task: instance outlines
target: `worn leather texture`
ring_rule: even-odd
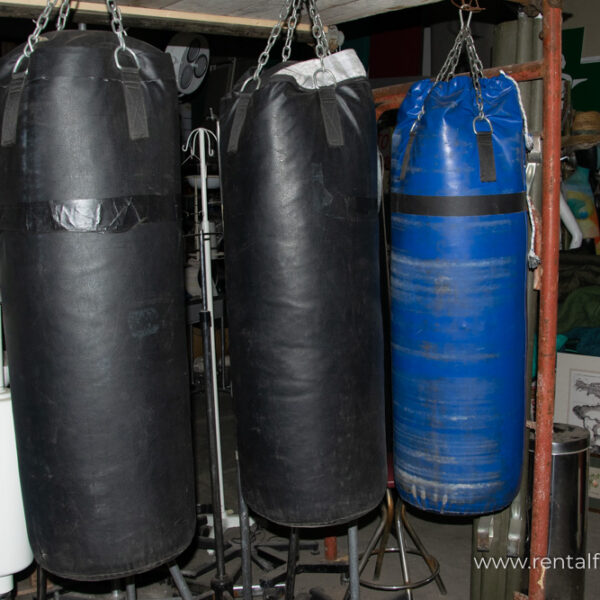
[[[221,104],[221,149],[226,257],[226,272],[233,392],[238,420],[238,440],[243,494],[251,509],[278,524],[311,527],[345,522],[365,514],[381,501],[386,485],[383,348],[378,241],[376,130],[371,91],[365,76],[336,82],[334,106],[324,116],[318,90],[301,89],[293,78],[276,75],[281,65],[263,75],[259,89],[251,92],[236,150],[229,143],[241,94],[235,90]],[[337,108],[344,143],[336,133],[328,140],[325,121]]]
[[[195,528],[195,503],[186,343],[181,233],[176,208],[179,191],[179,160],[176,92],[170,59],[154,48],[127,38],[140,59],[142,88],[148,116],[149,138],[130,140],[123,91],[112,58],[117,39],[110,33],[70,31],[48,35],[32,55],[20,104],[16,143],[0,147],[0,277],[21,480],[29,538],[38,564],[53,574],[77,580],[113,579],[145,571],[178,556],[191,542]],[[12,66],[19,53],[19,48],[0,63],[0,111],[2,115]]]

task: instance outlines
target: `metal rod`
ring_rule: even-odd
[[[241,552],[242,580],[243,600],[251,600],[252,596],[252,562],[249,515],[247,504],[245,502],[242,491],[238,452],[236,451],[237,478],[238,492],[239,516],[241,539]]]
[[[200,127],[199,143],[201,180],[201,200],[202,220],[201,224],[202,240],[201,246],[202,250],[201,258],[203,306],[207,312],[209,324],[209,342],[211,354],[210,370],[206,370],[207,365],[205,361],[205,378],[208,379],[210,373],[212,380],[211,394],[209,398],[214,406],[213,412],[214,432],[216,441],[215,452],[212,458],[216,460],[218,468],[217,478],[212,484],[217,485],[220,498],[220,514],[221,522],[225,515],[223,474],[219,403],[216,355],[214,314],[213,303],[212,257],[210,224],[208,218],[207,168],[206,161],[206,147],[214,133]],[[218,133],[214,138],[218,146]]]
[[[299,533],[298,528],[292,527],[290,533],[290,537],[288,553],[285,596],[285,600],[293,600],[294,596],[295,579],[299,546]]]
[[[405,585],[410,585],[410,581],[406,556],[406,549],[402,527],[402,523],[400,513],[400,503],[397,503],[395,513],[395,518],[396,532],[398,540],[401,568]],[[406,600],[413,600],[412,591],[409,587],[405,593]]]
[[[362,574],[374,549],[381,537],[387,521],[387,502],[381,505],[381,517],[376,529],[368,543],[364,552],[360,558],[358,570],[359,570],[359,576]],[[348,600],[350,597],[350,588],[348,585],[343,600]]]
[[[382,567],[388,540],[394,521],[394,503],[391,491],[388,487],[386,490],[386,520],[381,537],[380,546],[377,555],[374,574],[374,580],[378,580],[381,574]]]
[[[47,576],[45,571],[39,564],[37,567],[37,571],[36,592],[37,600],[46,600],[47,592]]]
[[[549,526],[553,422],[555,377],[558,282],[558,258],[560,215],[560,195],[561,99],[561,33],[562,17],[561,10],[553,0],[543,0],[544,93],[543,138],[543,195],[542,218],[543,227],[542,250],[542,283],[540,301],[537,396],[536,407],[536,443],[535,448],[532,523],[529,587],[529,600],[545,600],[545,571],[539,562],[547,555]]]
[[[408,520],[406,513],[406,508],[404,503],[399,498],[397,502],[401,504],[401,521],[408,534],[426,563],[431,573],[434,574],[437,566],[438,570],[435,580],[439,590],[442,595],[447,595],[447,591],[440,574],[439,573],[439,566],[433,556],[429,554],[429,553],[414,529]]]
[[[193,596],[178,566],[175,562],[169,565],[169,571],[182,600],[193,600]]]
[[[221,316],[220,321],[220,330],[221,338],[220,342],[221,350],[221,385],[222,389],[226,389],[226,375],[225,368],[226,370],[225,357],[226,350],[225,335],[225,304],[223,300],[223,307]]]
[[[350,600],[360,600],[360,579],[358,553],[358,524],[354,524],[348,528],[348,558],[350,587]]]
[[[129,600],[136,600],[137,596],[136,592],[136,588],[135,581],[133,577],[131,577],[127,579],[126,588],[126,599]]]
[[[213,522],[215,545],[216,579],[223,582],[226,577],[224,550],[222,511],[222,498],[220,484],[221,480],[217,449],[219,442],[217,433],[218,425],[216,418],[216,412],[218,408],[213,401],[213,397],[216,383],[216,378],[213,371],[214,358],[211,331],[212,320],[207,299],[209,293],[212,294],[212,290],[208,291],[207,287],[204,256],[206,247],[201,243],[200,248],[202,257],[200,263],[201,272],[202,300],[204,318],[202,326],[203,338],[204,372],[205,380],[206,402],[209,448],[209,455],[211,486],[212,496]],[[216,600],[222,600],[222,589],[215,589]]]

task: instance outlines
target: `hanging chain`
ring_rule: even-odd
[[[470,29],[468,27],[468,33],[465,39],[465,44],[469,61],[473,85],[475,89],[477,106],[479,114],[478,117],[479,120],[487,120],[484,113],[483,98],[480,80],[484,77],[483,70],[483,65],[477,53],[474,42]]]
[[[315,52],[321,63],[321,69],[325,71],[324,62],[324,58],[330,54],[329,45],[321,18],[316,6],[316,0],[306,0],[309,10],[310,17],[312,22],[312,34],[316,42]]]
[[[111,28],[117,37],[119,42],[119,48],[122,50],[126,50],[125,36],[127,35],[123,27],[121,11],[115,0],[106,0],[107,8],[111,17]]]
[[[280,12],[278,22],[273,27],[271,31],[265,48],[259,57],[258,63],[252,78],[259,85],[260,74],[270,58],[270,53],[282,30],[284,24],[292,7],[293,0],[286,0]]]
[[[34,51],[38,43],[41,34],[48,24],[50,16],[56,4],[57,0],[46,0],[48,2],[35,22],[35,28],[32,34],[30,34],[21,55],[17,61],[13,69],[13,73],[17,73],[24,61],[29,59],[31,55]]]
[[[468,11],[468,16],[465,22],[462,8],[459,12],[460,23],[461,27],[453,45],[429,93],[434,89],[439,82],[450,80],[455,74],[459,62],[463,47],[464,46],[466,50],[475,94],[478,113],[473,122],[473,128],[476,134],[475,123],[480,120],[485,120],[491,130],[492,128],[491,123],[485,115],[482,91],[480,80],[484,77],[483,69],[483,65],[478,55],[471,32],[470,25],[473,11]],[[425,101],[410,131],[412,134],[419,123],[425,112]]]
[[[294,0],[293,7],[287,23],[287,32],[285,44],[282,53],[282,58],[284,62],[289,60],[291,53],[291,45],[293,40],[293,36],[296,28],[301,11],[303,0]]]
[[[137,56],[126,44],[125,37],[126,39],[127,34],[123,26],[121,10],[117,4],[116,0],[106,0],[106,5],[111,18],[111,28],[118,40],[119,46],[115,49],[114,56],[115,63],[118,69],[122,71],[123,67],[119,60],[119,52],[124,52],[128,54],[134,59],[135,67],[139,70],[140,66]]]
[[[59,14],[56,25],[56,29],[60,31],[60,30],[64,30],[70,11],[70,0],[63,0],[60,9]]]
[[[271,51],[279,36],[287,19],[287,29],[286,40],[281,54],[284,61],[289,60],[294,33],[298,23],[302,5],[307,4],[312,25],[311,31],[316,43],[315,52],[321,63],[320,72],[329,72],[324,66],[324,58],[330,54],[329,44],[321,18],[316,6],[316,0],[285,0],[279,15],[279,19],[271,31],[265,48],[259,57],[257,66],[252,77],[243,83],[242,91],[251,79],[255,81],[258,87],[260,83],[260,74],[269,60]]]

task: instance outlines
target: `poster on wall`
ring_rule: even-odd
[[[600,456],[600,357],[558,352],[557,357],[556,387],[554,421],[584,427],[589,431],[591,440],[591,452]]]

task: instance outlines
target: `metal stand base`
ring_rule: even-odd
[[[427,550],[407,518],[405,506],[399,498],[394,504],[392,493],[388,488],[386,495],[386,500],[382,508],[382,518],[376,530],[371,538],[359,563],[359,575],[363,572],[372,556],[377,556],[373,579],[360,579],[360,584],[365,587],[382,591],[404,591],[406,600],[412,600],[412,590],[426,585],[435,580],[441,595],[446,595],[447,591],[439,573],[439,563]],[[379,582],[384,557],[386,553],[397,553],[400,557],[400,563],[403,579],[403,583],[399,585],[386,585]],[[417,581],[410,581],[407,560],[407,554],[420,556],[426,563],[432,575]],[[398,541],[398,548],[387,547],[387,543],[393,527]],[[406,549],[404,529],[415,545],[417,549]],[[346,593],[345,600],[350,597],[350,589]],[[375,549],[379,542],[379,549]]]
[[[290,532],[290,539],[288,547],[287,561],[279,567],[270,571],[260,579],[260,586],[267,598],[270,589],[275,590],[285,581],[285,600],[293,600],[294,596],[296,576],[303,573],[323,573],[349,575],[351,592],[350,600],[359,600],[359,569],[357,539],[357,525],[350,525],[348,532],[349,544],[349,556],[347,561],[339,560],[334,562],[321,559],[299,562],[298,553],[300,549],[318,550],[318,544],[314,542],[300,542],[298,528],[292,528]],[[316,600],[330,600],[319,588],[310,589],[310,597]],[[270,554],[270,559],[280,558],[272,550],[257,544],[256,551]]]

